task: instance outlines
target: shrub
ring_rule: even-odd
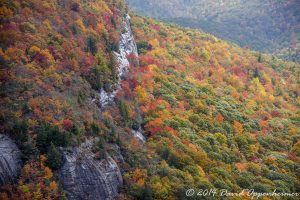
[[[36,29],[34,25],[28,22],[26,22],[22,24],[20,28],[21,30],[21,31],[25,32],[36,33]]]
[[[292,150],[292,151],[295,155],[300,157],[300,141],[297,142],[297,143],[293,145]]]

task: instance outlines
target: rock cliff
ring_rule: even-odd
[[[121,174],[117,164],[111,157],[107,155],[105,159],[97,160],[95,155],[92,150],[94,143],[93,139],[87,141],[80,146],[63,150],[63,157],[64,163],[61,169],[57,172],[57,176],[65,191],[68,199],[73,200],[80,200],[84,199],[93,200],[106,200],[113,199],[117,196],[119,188],[123,183]]]
[[[2,185],[15,182],[20,172],[22,162],[21,159],[21,153],[16,144],[8,137],[4,135],[0,134],[0,185]]]

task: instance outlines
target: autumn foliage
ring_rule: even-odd
[[[124,184],[119,199],[184,199],[186,188],[209,189],[228,189],[231,193],[247,188],[255,188],[262,192],[271,192],[276,188],[284,192],[296,192],[300,190],[299,171],[300,139],[299,118],[299,65],[292,62],[285,62],[275,57],[243,49],[197,30],[182,28],[131,14],[131,22],[139,53],[139,58],[127,55],[131,61],[128,75],[120,82],[121,88],[117,92],[113,103],[104,108],[99,103],[99,90],[103,89],[107,92],[114,90],[117,79],[117,63],[114,52],[118,50],[118,43],[122,27],[124,14],[128,11],[123,0],[77,1],[40,1],[34,0],[20,1],[16,0],[0,2],[1,39],[0,54],[0,88],[0,132],[7,134],[13,138],[22,151],[22,158],[25,164],[17,184],[5,186],[0,195],[4,199],[55,199],[64,198],[64,194],[53,174],[63,163],[59,149],[69,146],[76,146],[89,137],[99,139],[93,150],[98,159],[103,159],[107,153],[116,160],[123,173]],[[148,140],[144,144],[132,133],[137,130]]]

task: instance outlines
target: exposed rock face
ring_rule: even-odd
[[[116,144],[114,144],[110,150],[113,152],[111,153],[110,154],[117,163],[124,163],[124,158],[121,151],[120,147]]]
[[[145,143],[146,142],[146,138],[145,137],[142,133],[142,129],[140,125],[139,128],[136,130],[132,129],[131,131],[133,135],[137,140],[138,138],[138,141],[142,142],[140,143]]]
[[[133,35],[130,24],[130,16],[128,15],[127,14],[124,20],[124,32],[121,34],[121,38],[119,44],[119,52],[115,52],[116,58],[117,56],[118,66],[118,81],[116,84],[116,89],[110,93],[108,93],[103,89],[100,90],[99,95],[99,102],[101,107],[104,107],[112,102],[113,102],[115,96],[117,92],[121,87],[121,78],[125,76],[128,71],[128,66],[129,68],[130,62],[127,56],[129,55],[133,55],[138,58],[138,53],[136,44]]]
[[[69,200],[108,200],[113,199],[117,196],[119,187],[123,184],[122,177],[118,166],[114,160],[109,156],[105,159],[99,160],[95,159],[95,155],[92,151],[92,147],[94,143],[92,140],[88,140],[79,147],[75,147],[71,149],[67,150],[63,152],[64,156],[64,163],[62,167],[58,172],[57,175],[64,189]]]
[[[64,163],[61,169],[56,173],[64,189],[69,200],[106,200],[115,199],[118,193],[119,188],[123,183],[122,177],[119,169],[114,159],[107,155],[106,159],[99,160],[95,159],[95,155],[92,151],[95,141],[89,140],[79,147],[75,147],[67,150],[63,150]],[[109,104],[113,103],[116,94],[119,89],[121,89],[121,79],[127,74],[130,63],[128,56],[131,55],[138,57],[137,47],[130,26],[130,18],[128,14],[124,20],[124,30],[121,35],[121,39],[119,43],[119,52],[114,52],[118,62],[118,81],[115,86],[115,90],[109,93],[102,89],[99,92],[97,97],[92,101],[97,103],[102,108]],[[112,149],[115,152],[113,157],[119,162],[124,162],[124,159],[118,146]],[[132,133],[141,139],[140,140],[144,139],[141,133],[138,131]]]
[[[21,157],[21,153],[16,144],[8,137],[4,135],[0,134],[0,185],[2,185],[15,182],[20,172],[22,164]]]

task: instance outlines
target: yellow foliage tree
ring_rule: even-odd
[[[159,47],[160,44],[158,40],[157,39],[153,39],[148,42],[152,47],[152,48],[156,48]]]
[[[35,191],[33,196],[33,200],[41,200],[43,195],[42,195],[41,191],[40,186],[37,186],[37,190]]]
[[[136,95],[137,93],[138,100],[141,104],[142,103],[146,102],[148,98],[147,97],[147,93],[145,89],[139,85],[139,87],[138,85],[135,89]]]
[[[0,9],[0,19],[6,19],[12,17],[13,13],[10,9],[4,6],[1,6]]]
[[[53,172],[52,171],[49,167],[46,167],[44,168],[45,174],[44,178],[46,179],[50,179],[53,175]]]
[[[240,122],[236,121],[234,121],[234,131],[239,134],[243,133],[244,129],[243,131],[243,126]]]
[[[58,187],[56,182],[54,181],[53,180],[50,184],[50,188],[52,191],[56,191]]]
[[[258,78],[254,78],[251,82],[250,90],[251,89],[254,93],[258,92],[257,93],[263,96],[266,96],[266,92],[264,87],[263,86],[260,82]]]

